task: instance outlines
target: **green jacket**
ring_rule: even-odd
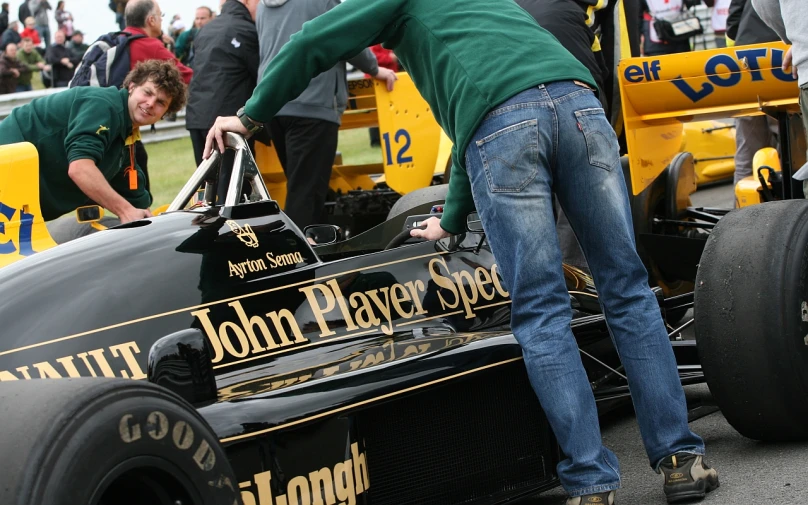
[[[191,56],[195,37],[198,30],[197,28],[192,28],[181,33],[177,38],[175,48],[175,56],[179,59],[181,63],[188,65],[190,56]]]
[[[592,76],[560,43],[512,0],[349,0],[303,25],[270,63],[246,107],[247,116],[262,122],[268,122],[283,105],[301,93],[312,77],[355,55],[365,48],[380,43],[393,50],[430,106],[437,121],[453,142],[453,163],[448,194],[441,224],[448,232],[458,233],[464,230],[466,215],[474,208],[469,181],[465,168],[465,150],[472,136],[488,111],[519,92],[539,84],[562,80],[579,80],[595,86]]]
[[[39,155],[40,206],[45,220],[51,220],[88,203],[89,199],[69,177],[68,168],[71,162],[82,159],[92,159],[111,186],[137,209],[151,206],[151,196],[145,188],[145,176],[137,166],[137,189],[130,189],[128,179],[123,170],[130,165],[129,150],[124,143],[134,130],[128,110],[128,91],[124,89],[88,87],[76,87],[33,100],[28,104],[15,108],[9,117],[0,122],[0,145],[26,141],[35,145]]]
[[[33,73],[39,71],[37,63],[41,62],[44,63],[44,59],[42,57],[35,49],[28,53],[27,53],[20,48],[17,53],[17,59],[26,67],[27,71],[25,72],[21,72],[18,82],[19,85],[30,85]]]

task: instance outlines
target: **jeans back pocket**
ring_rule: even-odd
[[[476,142],[479,151],[488,185],[492,192],[518,192],[525,188],[536,176],[538,172],[539,149],[538,144],[538,122],[535,118],[509,126],[481,139]]]
[[[602,108],[591,108],[575,111],[576,120],[585,140],[590,165],[594,165],[610,172],[619,160],[619,149],[614,131],[608,121]]]

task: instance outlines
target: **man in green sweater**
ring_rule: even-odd
[[[185,104],[185,85],[175,65],[168,61],[150,60],[138,64],[127,76],[122,88],[77,87],[36,99],[25,105],[15,108],[9,116],[0,123],[0,145],[28,141],[36,146],[39,156],[39,183],[40,207],[45,221],[49,221],[93,201],[116,214],[123,223],[150,216],[151,196],[145,187],[143,174],[134,161],[134,143],[140,136],[139,127],[156,123],[165,113],[178,110]]]
[[[663,489],[669,502],[698,498],[718,485],[717,473],[703,462],[704,442],[688,428],[686,404],[671,347],[656,298],[647,285],[647,273],[634,248],[632,224],[617,139],[594,92],[595,83],[589,72],[526,12],[510,0],[349,0],[304,25],[269,64],[252,96],[236,116],[218,118],[207,137],[206,156],[216,143],[221,151],[223,131],[246,133],[267,124],[284,104],[297,96],[314,76],[377,42],[394,51],[454,145],[452,171],[442,219],[430,218],[425,230],[413,230],[412,235],[433,240],[464,232],[467,215],[476,206],[512,301],[511,329],[522,348],[528,375],[566,458],[556,468],[571,505],[595,503],[611,505],[620,482],[617,457],[603,446],[593,394],[570,326],[571,312],[554,224],[552,196],[555,192],[580,242],[594,276],[606,318],[627,375],[641,434],[652,468],[664,474]]]
[[[45,69],[47,66],[39,52],[35,50],[33,41],[27,37],[22,39],[20,49],[17,53],[17,58],[23,65],[27,71],[22,72],[18,80],[16,92],[32,91],[31,81],[33,73]]]

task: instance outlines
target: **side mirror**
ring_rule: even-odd
[[[99,221],[104,215],[104,209],[97,205],[86,206],[80,207],[76,209],[76,218],[77,222],[82,223],[91,223]]]
[[[484,230],[481,221],[477,212],[471,212],[467,217],[466,228],[468,232],[473,233],[484,233]]]
[[[158,340],[150,349],[148,360],[148,380],[174,392],[193,405],[198,407],[214,402],[218,396],[209,343],[201,330],[193,328],[173,333]]]
[[[317,224],[308,226],[304,230],[304,234],[309,243],[315,245],[326,245],[335,243],[343,238],[343,231],[339,226],[333,225]]]

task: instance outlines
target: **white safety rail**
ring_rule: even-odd
[[[188,137],[188,132],[185,128],[185,109],[182,109],[178,114],[175,121],[162,120],[154,125],[155,129],[153,132],[151,127],[141,128],[141,135],[144,143],[152,143]],[[40,97],[45,96],[65,90],[66,88],[52,88],[47,89],[0,95],[0,121],[6,118],[14,108],[28,103],[34,99]]]

